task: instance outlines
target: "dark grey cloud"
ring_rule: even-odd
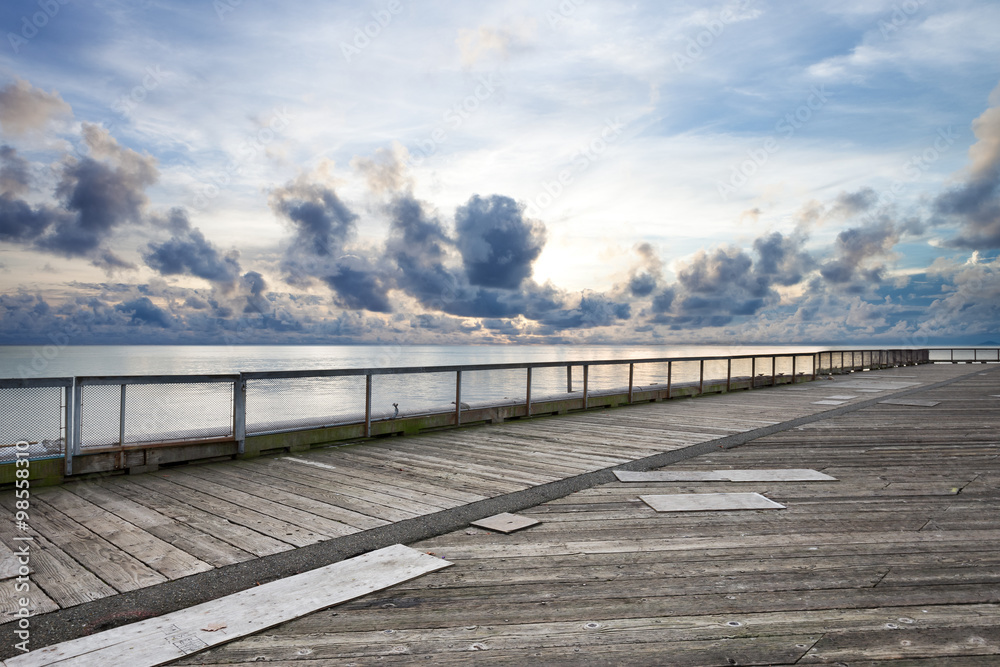
[[[886,268],[882,261],[891,251],[893,246],[900,240],[901,230],[889,220],[883,219],[878,222],[858,227],[849,228],[840,232],[835,243],[835,257],[825,262],[819,267],[820,273],[828,282],[841,285],[855,283],[853,291],[862,291],[866,285],[881,282]]]
[[[524,207],[511,198],[500,195],[494,195],[484,198],[474,194],[468,202],[456,210],[456,240],[470,284],[478,286],[508,289],[516,289],[522,281],[531,276],[533,263],[541,252],[545,242],[545,230],[543,226],[524,217]]]
[[[131,323],[139,325],[147,324],[153,326],[164,328],[170,328],[173,323],[171,316],[165,311],[153,304],[149,297],[144,296],[133,300],[116,304],[115,309],[131,316]]]
[[[948,241],[949,246],[982,250],[1000,248],[1000,85],[993,92],[990,100],[993,105],[973,122],[973,131],[978,140],[969,150],[971,164],[963,183],[937,197],[934,202],[934,210],[939,222],[957,222],[960,226],[958,235]]]
[[[241,269],[236,251],[223,254],[212,243],[207,240],[199,229],[191,227],[185,212],[181,209],[172,209],[167,219],[167,224],[174,232],[174,236],[167,240],[159,243],[150,243],[143,254],[145,263],[162,275],[188,275],[205,279],[217,284],[224,289],[230,289],[239,276]]]
[[[5,193],[0,196],[0,240],[8,242],[29,242],[38,240],[54,225],[65,222],[70,216],[63,211],[45,206],[34,207],[24,200]]]
[[[789,286],[801,282],[807,272],[814,268],[815,261],[809,253],[803,250],[804,239],[797,236],[786,237],[777,231],[754,239],[753,247],[758,256],[755,268],[758,273],[769,278],[774,283],[784,286]]]
[[[356,221],[359,217],[341,201],[332,188],[320,183],[311,182],[306,175],[271,192],[270,204],[275,213],[290,223],[293,231],[292,241],[284,256],[282,267],[287,281],[294,285],[306,285],[318,278],[333,291],[335,303],[347,309],[363,309],[383,313],[393,311],[388,297],[391,281],[379,264],[361,255],[359,250],[348,250],[348,246],[356,236]]]

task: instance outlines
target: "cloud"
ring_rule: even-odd
[[[120,147],[102,127],[84,123],[83,128],[84,138],[94,157],[70,158],[63,164],[61,179],[55,193],[61,199],[62,210],[70,214],[60,216],[46,235],[38,239],[39,248],[67,256],[85,256],[94,254],[111,235],[116,228],[127,223],[141,224],[148,200],[144,190],[158,180],[155,158]]]
[[[52,121],[59,118],[72,116],[72,109],[55,91],[47,92],[34,87],[28,82],[18,78],[13,82],[0,89],[0,126],[5,134],[12,136],[20,136],[43,130]]]
[[[407,151],[401,144],[395,143],[391,149],[378,148],[373,158],[355,157],[351,162],[351,166],[364,176],[371,191],[375,193],[382,193],[399,191],[412,188],[412,181],[406,173]]]
[[[815,262],[810,254],[801,248],[805,240],[802,236],[785,237],[777,231],[754,240],[753,247],[758,256],[756,264],[756,271],[760,274],[768,277],[771,282],[784,286],[791,286],[802,281],[806,273],[814,267]]]
[[[4,144],[0,149],[0,187],[0,194],[14,196],[23,194],[29,190],[31,183],[29,164],[24,158],[20,157],[15,149]]]
[[[143,255],[145,263],[162,275],[189,275],[205,279],[219,285],[224,289],[231,289],[241,271],[237,252],[223,254],[207,240],[199,229],[190,227],[184,211],[180,209],[173,209],[170,215],[170,225],[178,232],[168,240],[160,243],[150,243]]]
[[[282,268],[290,285],[307,285],[315,278],[325,283],[334,293],[335,301],[344,308],[369,310],[376,312],[391,312],[392,308],[388,298],[389,280],[375,263],[360,254],[360,250],[347,248],[357,235],[356,224],[358,216],[349,209],[328,185],[310,180],[310,175],[304,174],[294,181],[272,191],[270,201],[272,210],[292,225],[293,237],[282,261]]]
[[[167,312],[153,304],[149,298],[144,296],[127,302],[123,302],[115,306],[115,309],[130,316],[132,324],[141,325],[146,324],[163,328],[170,328],[173,324],[171,316]]]
[[[647,242],[638,243],[634,248],[640,259],[639,265],[631,268],[629,274],[629,279],[625,289],[634,297],[645,297],[650,295],[661,283],[663,265],[662,261],[651,244]]]
[[[1000,248],[1000,85],[990,95],[991,106],[973,122],[972,128],[978,141],[969,149],[970,165],[967,178],[963,184],[940,195],[934,200],[934,211],[940,216],[958,221],[961,225],[958,235],[946,243],[950,246],[968,248]]]
[[[541,252],[545,242],[545,230],[543,224],[527,220],[524,216],[524,206],[505,196],[495,195],[484,198],[474,194],[467,203],[456,210],[457,245],[462,257],[469,282],[474,285],[507,289],[516,289],[520,283],[532,275],[532,264]]]
[[[887,256],[900,238],[902,232],[890,221],[884,219],[874,223],[841,231],[835,240],[835,258],[820,265],[820,273],[828,282],[836,284],[858,283],[851,288],[855,291],[864,290],[864,284],[880,283],[886,268],[879,260]]]
[[[534,31],[534,23],[528,22],[511,28],[494,28],[482,26],[477,29],[459,29],[456,44],[459,48],[462,65],[466,68],[471,68],[495,53],[500,59],[507,59],[511,51],[523,47]]]

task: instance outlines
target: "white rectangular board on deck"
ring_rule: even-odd
[[[686,471],[652,471],[646,472],[614,471],[620,482],[684,482],[707,481],[736,482],[757,482],[788,481],[792,482],[813,481],[839,481],[835,478],[812,469],[742,469],[738,470]]]
[[[638,497],[657,512],[719,511],[732,510],[785,509],[784,506],[756,493],[708,493],[704,494],[686,494],[642,495]]]
[[[819,405],[835,405],[833,406],[842,405],[845,403],[844,401],[828,400],[822,400],[818,401],[813,401],[812,404]]]
[[[889,399],[878,402],[882,404],[921,407],[933,407],[939,404],[939,401],[922,400],[914,399]]]
[[[62,667],[104,667],[123,665],[130,667],[155,667],[331,606],[336,605],[446,567],[453,563],[398,544],[307,572],[271,582],[211,601],[164,615],[40,649],[7,659],[5,667],[39,667],[51,665]]]

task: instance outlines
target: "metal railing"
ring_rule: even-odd
[[[484,409],[507,408],[518,416],[530,416],[557,403],[564,410],[723,391],[757,388],[814,378],[818,375],[936,362],[1000,361],[1000,349],[935,349],[844,350],[798,353],[437,366],[260,372],[218,375],[127,376],[0,380],[0,463],[13,461],[15,443],[28,441],[32,458],[66,457],[66,474],[72,474],[72,457],[95,453],[123,453],[116,467],[124,467],[124,452],[136,448],[235,441],[238,453],[244,453],[246,438],[355,424],[355,436],[371,437],[374,424],[434,415],[436,426],[460,426],[470,412],[481,421]]]

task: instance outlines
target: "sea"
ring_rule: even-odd
[[[420,367],[539,362],[581,362],[608,360],[784,354],[808,355],[827,346],[747,346],[737,344],[704,346],[586,345],[401,346],[397,345],[307,346],[0,346],[0,379],[234,374],[238,372]],[[82,448],[231,436],[236,412],[233,382],[84,384],[81,396]],[[366,379],[362,375],[330,378],[250,379],[246,387],[246,432],[251,435],[365,421]],[[463,371],[459,394],[454,371],[373,375],[371,407],[372,420],[453,411],[457,398],[464,408],[524,403],[527,393],[526,370]],[[43,452],[57,452],[66,434],[65,409],[69,392],[56,386],[0,389],[0,447],[23,439],[39,444]],[[582,368],[576,367],[570,379],[565,367],[534,369],[531,379],[531,401],[582,395]],[[628,385],[628,364],[589,367],[588,390],[592,395],[624,391]],[[635,365],[634,386],[642,388],[668,383],[667,363]],[[730,370],[724,362],[705,362],[705,378],[750,375],[750,361],[735,363]],[[699,362],[673,363],[669,380],[676,384],[699,381]],[[775,373],[791,373],[791,358],[787,357],[778,362]],[[756,366],[759,373],[771,370],[767,361]],[[800,360],[799,373],[810,367]]]

